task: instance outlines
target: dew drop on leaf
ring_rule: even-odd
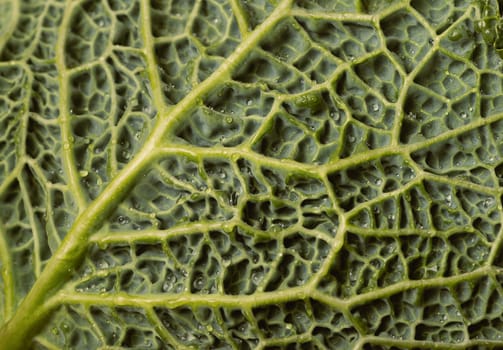
[[[121,215],[117,217],[117,221],[120,225],[124,225],[129,224],[130,220],[128,217]]]

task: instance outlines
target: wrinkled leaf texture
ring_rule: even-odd
[[[503,85],[499,1],[352,0],[0,0],[0,349],[473,349],[494,349],[503,346],[502,204],[503,174]]]

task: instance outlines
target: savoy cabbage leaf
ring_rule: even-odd
[[[363,0],[0,0],[0,349],[417,349],[487,349],[503,347],[503,245],[501,196],[503,192],[503,80],[501,52],[503,48],[499,1]]]

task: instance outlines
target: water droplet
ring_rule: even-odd
[[[107,261],[103,260],[99,262],[98,261],[97,268],[100,269],[105,269],[109,268],[109,265]]]
[[[65,142],[63,146],[64,150],[66,150],[70,149],[70,144],[67,142]]]
[[[351,143],[355,142],[356,139],[355,136],[351,135],[348,136],[348,141]]]
[[[493,198],[488,198],[483,201],[483,206],[484,208],[488,208],[492,206],[494,203],[494,202]]]
[[[259,284],[262,278],[262,274],[258,272],[253,272],[251,276],[251,278],[254,284]]]
[[[117,220],[119,224],[124,225],[128,224],[130,221],[128,217],[121,215],[119,216],[118,216]]]
[[[277,233],[281,231],[281,226],[279,225],[274,224],[270,227],[270,231],[273,233]]]
[[[457,206],[453,196],[450,194],[446,196],[446,200],[447,204],[450,208],[456,208]]]
[[[380,108],[378,104],[377,103],[373,103],[371,107],[372,111],[376,112],[379,111]]]
[[[151,106],[147,105],[145,105],[142,107],[142,111],[147,114],[151,114],[152,110]]]
[[[231,206],[235,206],[237,204],[239,197],[238,193],[233,191],[230,195],[229,198],[229,203]]]
[[[204,286],[204,279],[201,277],[197,277],[193,282],[194,289],[195,288],[199,290],[203,288]]]
[[[250,99],[249,98],[246,102],[247,105],[250,106],[252,105],[253,101]]]
[[[331,111],[330,116],[333,120],[337,122],[338,121],[340,120],[340,114],[337,112],[332,112]]]
[[[84,170],[80,170],[82,171],[79,171],[79,175],[82,177],[84,177],[88,176],[89,172],[88,174],[88,171]]]
[[[121,154],[122,156],[125,160],[129,160],[131,156],[131,154],[127,151],[123,150]]]

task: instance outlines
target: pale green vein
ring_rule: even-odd
[[[86,207],[87,201],[84,196],[83,190],[80,183],[80,175],[76,163],[73,146],[73,138],[71,128],[71,112],[69,108],[69,76],[66,70],[65,59],[66,55],[65,50],[65,44],[67,31],[73,10],[78,3],[76,2],[70,2],[65,8],[63,15],[62,22],[58,31],[58,40],[56,46],[56,64],[58,72],[59,94],[59,117],[61,133],[63,143],[62,156],[63,169],[65,173],[68,184],[73,195],[80,212]]]
[[[2,223],[0,221],[0,261],[1,267],[0,272],[2,279],[4,283],[4,288],[3,292],[4,296],[4,314],[3,320],[8,320],[12,315],[14,311],[15,303],[15,294],[16,296],[14,281],[14,276],[12,262],[12,257],[10,254],[10,250],[6,240],[6,231]]]
[[[348,231],[359,235],[373,237],[388,237],[393,238],[409,236],[418,236],[427,238],[436,237],[448,237],[453,234],[460,233],[476,233],[476,230],[472,226],[466,227],[455,227],[448,229],[444,231],[439,231],[433,228],[399,228],[393,229],[381,228],[377,229],[373,228],[364,228],[357,226],[352,225],[348,225],[347,228]]]
[[[55,345],[48,340],[40,336],[34,339],[34,343],[37,343],[49,350],[61,350],[61,348]]]
[[[115,232],[111,235],[110,232],[101,232],[94,235],[90,238],[90,242],[104,244],[108,244],[128,242],[131,243],[138,241],[145,242],[156,242],[164,240],[169,237],[174,236],[185,235],[195,233],[206,233],[213,230],[220,230],[224,226],[222,222],[208,222],[201,221],[193,223],[189,223],[171,228],[167,230],[146,229],[139,231],[131,231]]]
[[[24,168],[26,159],[25,158],[21,158],[17,163],[14,169],[13,168],[11,172],[9,172],[4,180],[0,185],[0,196],[4,194],[7,190],[11,186],[13,182],[17,180],[23,168]]]
[[[392,132],[392,140],[391,142],[392,146],[398,146],[400,141],[400,133],[402,129],[402,123],[404,115],[404,111],[405,103],[410,87],[414,84],[414,80],[419,73],[423,68],[426,62],[427,62],[436,54],[437,50],[433,47],[417,64],[414,68],[405,78],[402,86],[400,92],[398,99],[396,103],[396,118],[394,126]],[[439,46],[438,41],[433,44]],[[430,93],[432,91],[427,91]]]
[[[428,32],[431,38],[435,39],[437,38],[437,34],[435,30],[432,26],[414,7],[409,4],[406,8],[410,15],[414,16],[414,17]]]
[[[257,143],[269,130],[272,126],[274,121],[274,117],[281,109],[281,104],[283,101],[283,97],[278,97],[274,99],[274,100],[270,110],[264,117],[257,130],[250,138],[249,140],[244,143],[243,148],[250,152],[253,145]]]
[[[483,266],[471,272],[463,273],[454,276],[444,277],[437,277],[429,279],[419,280],[408,280],[404,281],[366,293],[356,295],[344,301],[350,308],[367,303],[374,300],[385,298],[403,291],[414,289],[419,289],[439,287],[450,287],[455,285],[458,283],[466,281],[475,280],[486,276],[497,269],[489,266]],[[335,302],[341,302],[337,298]]]
[[[193,25],[195,20],[199,13],[202,3],[203,0],[195,0],[194,4],[187,19],[187,21],[185,27],[185,32],[189,33],[191,28]]]
[[[34,209],[31,204],[31,196],[30,191],[27,187],[26,183],[27,179],[26,180],[22,173],[20,180],[19,179],[20,192],[25,209],[26,215],[30,223],[30,227],[32,228],[33,236],[33,268],[34,274],[37,278],[41,273],[40,240],[42,235],[45,235],[45,232],[41,232],[40,225],[36,225],[37,221],[35,217]],[[35,182],[39,187],[40,185],[36,180]]]
[[[503,209],[500,204],[498,204],[498,210],[500,217],[500,229],[498,233],[494,242],[492,242],[490,251],[489,256],[487,259],[487,265],[493,265],[496,259],[503,254],[502,252],[503,242],[503,214],[502,216]],[[498,203],[500,203],[499,199]]]
[[[33,92],[29,89],[25,88],[33,85],[34,76],[33,78],[33,73],[26,65],[22,65],[22,66],[27,77],[27,81],[23,87],[26,91],[23,101],[23,108],[19,115],[14,116],[19,120],[19,125],[16,137],[19,139],[16,145],[17,155],[19,157],[23,156],[27,156],[26,147],[27,134],[28,130],[29,118],[30,118],[28,110],[29,111],[30,102]]]
[[[118,108],[117,99],[117,95],[116,90],[112,88],[110,94],[110,116],[107,120],[108,125],[108,129],[110,132],[110,141],[109,146],[107,150],[108,155],[107,174],[109,178],[113,178],[119,170],[119,166],[117,156],[117,152],[119,133],[119,127],[115,123],[115,119],[113,116],[117,115]],[[112,73],[110,69],[107,65],[103,65],[102,69],[103,69],[107,78],[111,85],[113,85],[113,78]],[[126,119],[125,117],[120,120]]]
[[[271,292],[258,292],[248,295],[200,294],[183,293],[177,294],[165,294],[135,295],[121,292],[113,294],[101,293],[102,294],[79,293],[70,293],[63,290],[56,294],[51,302],[57,304],[74,304],[86,306],[86,307],[98,305],[109,306],[125,306],[145,308],[159,307],[174,308],[184,306],[201,307],[199,306],[218,307],[231,307],[250,308],[260,305],[268,305],[286,302],[293,300],[304,299],[310,295],[309,290],[303,287],[293,287],[286,290],[282,290]]]
[[[286,346],[290,344],[300,344],[308,341],[313,339],[313,337],[309,329],[305,332],[297,335],[284,336],[286,337],[280,338],[270,338],[262,341],[260,349],[262,349],[267,346]]]
[[[363,22],[372,22],[375,16],[361,13],[356,13],[328,11],[323,11],[298,9],[296,8],[291,11],[291,14],[295,17],[300,17],[316,19],[320,19],[334,21],[340,21]]]
[[[237,0],[230,0],[231,8],[238,25],[242,40],[248,36],[249,32],[249,25],[246,16],[246,14],[242,7],[240,2]]]
[[[425,179],[434,181],[438,183],[442,183],[467,189],[480,193],[492,196],[497,196],[501,194],[503,190],[496,184],[492,185],[495,187],[491,187],[487,185],[482,185],[472,182],[467,179],[462,175],[452,176],[443,176],[430,172],[424,172],[421,176]]]
[[[319,165],[301,163],[287,159],[279,159],[265,156],[242,147],[229,148],[217,146],[209,148],[183,144],[181,145],[172,144],[159,148],[159,152],[164,156],[172,155],[185,156],[194,159],[199,159],[224,158],[233,160],[237,160],[242,157],[261,164],[293,171],[302,174],[307,174],[313,176],[319,176]]]
[[[335,238],[336,237],[331,246],[331,249],[320,269],[306,286],[307,289],[308,287],[311,291],[315,291],[319,283],[323,277],[327,275],[332,265],[335,258],[340,250],[344,244],[347,230],[347,221],[345,217],[341,215],[339,225],[335,234]],[[336,299],[332,300],[332,304],[339,308],[343,305],[338,302]]]
[[[106,338],[101,329],[94,319],[93,318],[89,310],[89,308],[86,308],[84,312],[83,311],[85,318],[86,319],[91,328],[97,336],[100,341],[103,345],[107,343]]]
[[[140,30],[143,42],[149,80],[152,90],[154,104],[159,114],[166,113],[167,106],[164,102],[162,82],[161,81],[155,56],[154,41],[151,30],[150,1],[146,0],[140,0],[141,12],[141,21]]]

